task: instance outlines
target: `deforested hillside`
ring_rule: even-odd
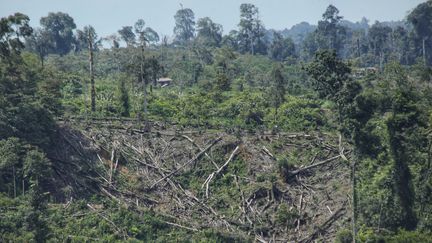
[[[341,229],[349,227],[350,209],[350,167],[343,158],[349,157],[349,149],[333,135],[314,133],[251,133],[241,130],[231,133],[219,130],[182,129],[172,125],[154,124],[148,133],[140,129],[136,122],[128,121],[96,121],[74,120],[61,123],[65,142],[74,148],[76,156],[82,156],[90,161],[97,170],[98,175],[94,179],[98,181],[95,188],[100,196],[121,207],[131,208],[138,213],[151,211],[164,217],[163,223],[168,227],[189,231],[193,236],[205,230],[213,230],[242,241],[265,240],[311,242],[315,240],[332,240]],[[70,204],[82,197],[72,181],[67,186],[71,188]],[[117,225],[123,232],[131,230]],[[70,176],[80,178],[79,173]],[[105,213],[102,207],[99,213]]]

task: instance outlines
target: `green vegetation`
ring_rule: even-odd
[[[238,138],[231,145],[214,149],[213,163],[221,165],[242,139],[244,132],[278,135],[289,132],[323,134],[340,138],[339,146],[346,142],[349,156],[345,157],[342,147],[337,148],[351,174],[350,209],[352,213],[349,223],[343,221],[334,240],[338,242],[351,242],[353,238],[361,242],[429,242],[432,232],[432,195],[431,160],[432,98],[430,85],[432,74],[432,0],[415,7],[406,20],[413,28],[393,27],[378,22],[365,29],[352,29],[344,25],[338,9],[330,4],[316,28],[299,43],[277,31],[267,31],[259,17],[259,9],[251,4],[241,4],[239,28],[224,36],[221,26],[207,17],[195,21],[194,12],[186,7],[175,14],[174,43],[162,38],[140,18],[133,26],[124,26],[113,36],[98,38],[92,25],[77,31],[73,18],[65,13],[50,13],[40,20],[41,28],[31,29],[27,15],[19,13],[0,19],[0,241],[47,242],[117,241],[184,242],[241,242],[254,240],[250,235],[230,233],[219,228],[207,226],[199,230],[179,227],[161,210],[123,204],[103,194],[100,179],[106,170],[100,157],[84,159],[84,154],[73,162],[62,159],[58,141],[68,138],[56,121],[78,118],[88,121],[97,118],[145,119],[146,126],[142,133],[148,132],[147,120],[175,127],[176,132],[189,128],[199,132],[208,130],[233,134]],[[244,194],[278,203],[267,218],[249,225],[237,223],[238,228],[247,229],[249,233],[267,232],[269,240],[271,230],[264,220],[284,229],[300,228],[306,219],[300,208],[289,208],[276,185],[283,184],[287,188],[298,181],[289,173],[317,159],[318,152],[300,143],[295,149],[283,150],[287,141],[266,138],[274,151],[282,152],[273,156],[266,147],[261,146],[278,169],[266,173],[259,171],[252,172],[245,155],[235,157],[223,171],[214,174],[211,190],[217,196],[209,199],[204,191],[205,177],[214,171],[211,163],[195,163],[194,169],[177,176],[175,180],[182,189],[195,192],[206,204],[228,218],[243,218],[247,222]],[[119,188],[147,193],[140,178],[126,172],[115,176]],[[160,77],[170,77],[174,82],[163,87],[157,82]],[[123,155],[124,170],[133,170],[128,157]],[[85,179],[67,183],[77,173]],[[237,179],[253,175],[254,182]],[[82,193],[86,185],[94,190]],[[110,43],[110,48],[101,45],[102,41]],[[70,150],[80,150],[71,145]],[[345,229],[351,223],[352,230]]]

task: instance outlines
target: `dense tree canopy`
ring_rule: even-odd
[[[175,35],[176,41],[183,44],[188,42],[194,38],[195,34],[195,17],[194,13],[191,9],[187,8],[183,9],[183,8],[179,10],[178,10],[175,15],[174,17],[175,21],[174,33]]]
[[[197,26],[197,37],[198,41],[207,46],[219,46],[222,40],[222,35],[223,29],[221,25],[219,24],[214,23],[209,17],[204,17],[206,18],[202,18],[198,19]]]
[[[74,40],[73,31],[76,27],[74,20],[72,17],[65,13],[59,12],[55,13],[51,12],[48,16],[40,18],[40,23],[43,29],[49,33],[52,37],[53,42],[52,45],[52,52],[57,54],[64,55],[68,53],[73,47]]]

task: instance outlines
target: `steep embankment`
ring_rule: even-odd
[[[55,169],[63,184],[59,187],[71,187],[68,197],[80,197],[87,188],[135,211],[150,210],[164,216],[164,223],[179,229],[194,232],[212,229],[227,235],[234,235],[244,240],[309,242],[315,239],[331,241],[339,230],[349,227],[350,203],[350,168],[344,159],[344,147],[336,137],[327,134],[281,133],[248,133],[241,131],[230,133],[217,130],[191,130],[157,124],[152,124],[150,133],[141,130],[131,120],[105,120],[93,121],[72,120],[61,122],[59,147],[65,148],[50,157],[64,162],[68,167]],[[123,237],[128,237],[128,229],[124,229]],[[83,164],[89,168],[80,168]]]

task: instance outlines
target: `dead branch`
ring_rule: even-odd
[[[186,229],[191,231],[198,232],[198,229],[185,226],[170,222],[166,221],[163,222],[166,223],[166,224],[180,228]]]
[[[103,193],[107,195],[111,198],[119,203],[121,203],[121,200],[116,197],[106,190],[106,189],[102,187],[100,188]]]
[[[211,173],[208,177],[204,183],[203,183],[201,188],[204,188],[205,185],[206,191],[206,196],[208,199],[208,195],[209,185],[214,176],[218,175],[229,163],[234,157],[237,152],[239,148],[239,146],[237,146],[231,154],[229,158],[224,164],[224,165],[217,170]]]
[[[262,150],[273,159],[275,159],[274,155],[264,146],[263,145]]]

